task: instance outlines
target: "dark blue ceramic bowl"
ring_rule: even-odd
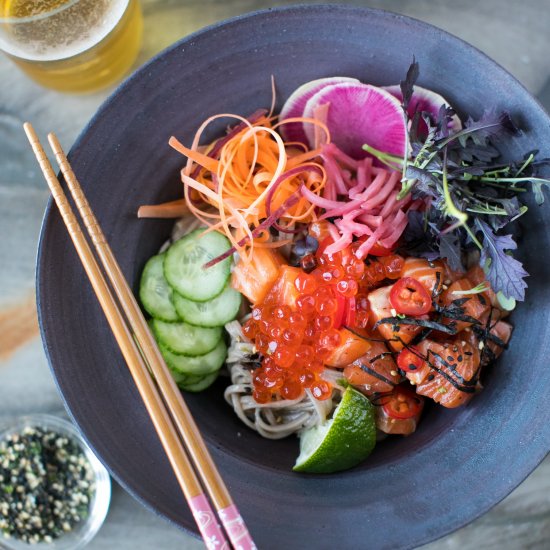
[[[405,17],[374,10],[337,6],[304,6],[256,13],[216,25],[182,40],[153,60],[122,85],[99,111],[73,147],[70,158],[128,280],[135,287],[145,261],[157,250],[170,232],[171,222],[136,219],[137,206],[177,198],[181,192],[179,172],[183,159],[166,145],[171,134],[188,144],[198,125],[209,115],[222,112],[248,114],[271,103],[270,76],[276,77],[279,104],[300,84],[311,79],[338,74],[381,85],[397,83],[403,76],[414,53],[421,66],[420,84],[442,93],[461,111],[477,116],[488,106],[508,110],[521,121],[526,133],[512,140],[503,154],[513,157],[538,147],[543,156],[550,156],[550,120],[542,108],[515,79],[479,51],[439,29]],[[550,201],[542,208],[533,207],[523,222],[526,232],[519,252],[531,275],[527,299],[512,316],[516,327],[511,346],[487,376],[485,390],[466,407],[458,410],[432,409],[413,436],[383,441],[366,463],[350,471],[328,476],[295,475],[290,469],[298,452],[297,439],[269,442],[243,426],[224,402],[222,382],[207,392],[187,398],[215,459],[260,549],[406,548],[423,544],[464,525],[500,501],[533,470],[550,449],[549,398],[550,289],[545,271],[550,263]],[[38,261],[38,298],[42,335],[51,366],[67,407],[86,438],[119,482],[146,505],[181,527],[196,529],[152,426],[84,274],[57,210],[49,205],[43,226]]]

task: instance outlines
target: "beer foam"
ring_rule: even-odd
[[[10,55],[26,60],[39,62],[64,60],[80,54],[92,48],[98,44],[110,33],[114,30],[124,14],[129,4],[129,0],[81,0],[74,2],[69,2],[64,9],[54,9],[49,17],[40,17],[26,18],[12,22],[5,22],[0,24],[0,48]]]

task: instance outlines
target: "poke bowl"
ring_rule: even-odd
[[[245,117],[272,104],[272,75],[276,89],[275,114],[299,86],[324,77],[345,76],[378,87],[395,85],[404,79],[414,57],[421,69],[416,84],[444,97],[462,120],[481,119],[488,110],[507,112],[523,129],[496,143],[501,159],[512,162],[536,149],[540,158],[550,156],[550,120],[544,110],[512,76],[471,46],[438,29],[415,20],[382,11],[341,6],[297,6],[255,13],[210,27],[180,41],[140,69],[106,101],[73,146],[69,158],[124,273],[137,295],[145,264],[171,236],[174,219],[137,219],[138,207],[181,199],[183,193],[180,172],[186,161],[166,144],[172,135],[188,147],[203,121],[222,112]],[[259,548],[332,548],[337,547],[407,548],[426,543],[468,523],[502,499],[536,467],[550,449],[550,429],[541,412],[548,403],[550,380],[546,373],[550,291],[545,275],[550,245],[549,201],[538,206],[531,196],[518,223],[522,232],[515,256],[530,273],[525,298],[510,316],[515,331],[508,350],[483,374],[484,389],[464,407],[427,406],[415,433],[407,437],[391,437],[377,444],[369,458],[351,469],[326,475],[304,474],[291,470],[299,452],[296,436],[270,441],[242,424],[223,397],[230,380],[222,375],[202,393],[184,393],[210,450]],[[192,516],[186,509],[172,471],[77,258],[57,211],[50,203],[43,223],[37,267],[38,306],[42,337],[52,370],[68,409],[89,444],[119,482],[148,507],[183,528],[194,531]],[[228,120],[219,119],[207,127],[202,138],[206,144],[223,135]]]

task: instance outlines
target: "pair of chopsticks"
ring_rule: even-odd
[[[233,547],[244,550],[252,550],[256,547],[209,453],[192,416],[162,357],[138,304],[127,283],[55,134],[48,134],[48,140],[103,269],[94,255],[59,181],[31,124],[26,122],[24,129],[88,277],[126,362],[139,392],[208,549],[228,550],[230,546],[207,497],[209,496]]]

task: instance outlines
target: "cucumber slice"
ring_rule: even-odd
[[[164,276],[163,270],[164,254],[151,257],[148,261],[145,266],[141,277],[139,295],[142,304],[145,309],[152,317],[167,321],[177,321],[179,318],[172,301],[173,290],[168,284]]]
[[[236,317],[242,302],[242,297],[240,293],[232,288],[227,284],[223,292],[211,300],[204,302],[196,302],[183,297],[175,292],[173,296],[173,301],[177,314],[187,323],[203,327],[209,327],[222,326]]]
[[[213,350],[206,354],[198,356],[189,356],[174,354],[160,343],[159,347],[168,367],[173,371],[187,375],[198,375],[202,376],[213,373],[221,368],[227,356],[227,347],[222,338]]]
[[[177,354],[189,355],[194,356],[199,355],[203,355],[211,351],[216,347],[222,336],[222,328],[205,328],[193,326],[183,322],[173,323],[168,323],[154,318],[152,325],[153,332],[158,342],[162,344],[170,351]]]
[[[215,372],[204,376],[198,382],[192,383],[185,382],[177,385],[181,388],[180,389],[191,392],[198,392],[202,391],[207,388],[215,381],[219,374],[219,370]]]
[[[190,385],[195,384],[201,382],[206,375],[186,375],[184,378],[184,382],[182,382],[186,385]]]
[[[170,286],[185,298],[195,301],[202,302],[212,299],[222,292],[230,275],[231,258],[229,257],[209,268],[204,269],[203,265],[227,251],[231,246],[229,240],[218,232],[213,232],[203,235],[204,228],[193,231],[170,246],[166,254],[164,262],[164,274]]]
[[[189,380],[189,377],[182,373],[174,370],[169,367],[170,373],[172,376],[177,385],[183,384],[194,383],[194,380],[192,381]]]

